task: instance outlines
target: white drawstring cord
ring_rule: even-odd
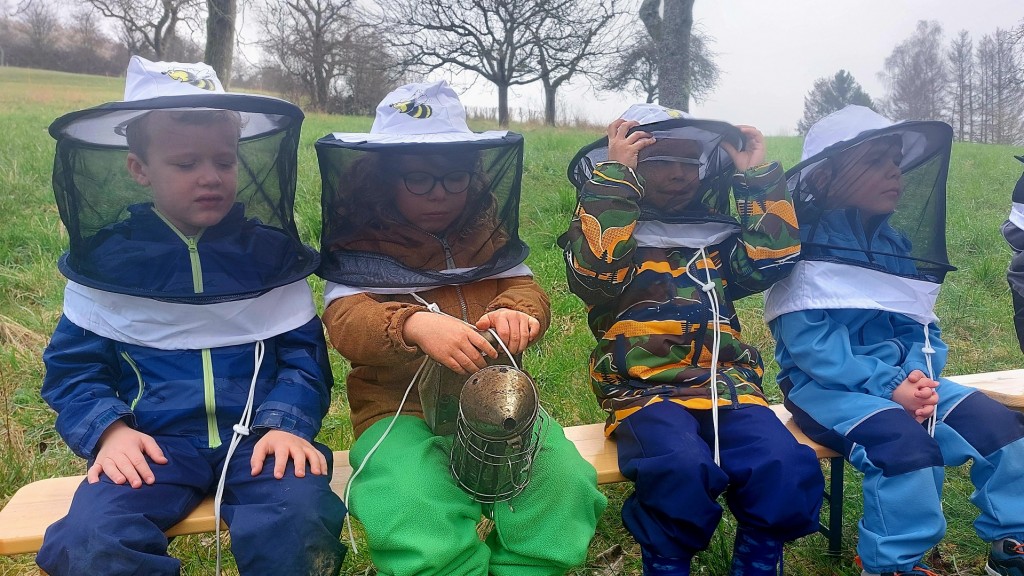
[[[514,357],[505,344],[493,328],[489,328],[487,332],[491,333],[494,338],[498,343],[511,362],[514,369],[520,370],[520,369]]]
[[[247,400],[239,422],[233,426],[233,434],[230,442],[216,490],[214,505],[215,509],[216,570],[217,576],[221,575],[221,561],[222,549],[220,537],[221,517],[221,503],[229,464],[234,453],[243,438],[250,434],[249,424],[251,423],[254,394],[260,368],[264,357],[265,347],[262,340],[257,340],[254,346],[254,370]]]
[[[389,434],[402,410],[414,384],[425,366],[429,358],[425,356],[423,360],[420,364],[406,389],[399,406],[394,416],[382,435],[367,453],[357,468],[347,482],[346,487],[344,501],[351,509],[350,500],[350,493],[353,481],[357,477],[371,457]],[[349,539],[353,553],[357,554],[358,550],[355,541],[351,525],[351,514],[346,514],[346,523],[349,535]]]
[[[929,379],[935,380],[932,362],[932,355],[936,352],[930,343],[929,324],[924,324],[923,328],[924,332],[924,344],[922,351],[925,356],[927,370]],[[937,404],[931,415],[927,420],[927,429],[930,436],[934,437],[937,418],[938,406]]]
[[[713,449],[715,465],[720,465],[718,394],[718,380],[717,375],[721,338],[720,305],[710,271],[712,263],[707,262],[708,258],[704,247],[700,247],[699,252],[695,253],[686,266],[686,275],[700,286],[701,290],[708,295],[712,316],[713,332],[712,353],[710,366],[711,378],[710,386],[712,407],[712,417],[714,436],[714,445]],[[704,264],[706,282],[700,280],[691,273],[691,267],[696,261],[699,256]]]

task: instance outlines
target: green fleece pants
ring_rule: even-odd
[[[599,517],[608,502],[596,487],[596,471],[584,460],[553,418],[548,418],[540,450],[536,457],[530,482],[523,492],[510,500],[493,505],[494,528],[484,543],[480,541],[476,531],[483,507],[459,487],[448,469],[452,437],[434,436],[424,421],[414,416],[399,416],[391,431],[353,482],[348,507],[365,528],[372,559],[379,574],[398,576],[410,575],[469,576],[546,576],[563,574],[570,568],[583,562]],[[380,438],[392,418],[386,418],[372,425],[356,442],[350,452],[351,465],[356,469],[372,446]]]

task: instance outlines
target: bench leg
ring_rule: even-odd
[[[830,471],[828,485],[823,497],[829,506],[827,524],[821,523],[819,531],[828,539],[828,555],[833,556],[840,556],[842,552],[843,491],[844,487],[844,466],[845,462],[843,457],[829,457]]]

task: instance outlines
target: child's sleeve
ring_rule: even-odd
[[[904,315],[893,315],[895,325],[894,327],[896,338],[907,347],[903,370],[907,375],[914,370],[919,370],[929,377],[928,360],[924,351],[925,346],[924,337],[924,325]],[[935,323],[928,324],[929,344],[933,350],[930,360],[933,375],[937,379],[946,365],[948,348],[942,339],[939,327]]]
[[[115,421],[125,419],[134,426],[134,419],[130,407],[117,396],[115,385],[119,378],[120,367],[115,343],[76,325],[62,315],[49,344],[43,354],[45,373],[40,395],[57,414],[55,425],[56,430],[75,454],[86,459],[92,458],[102,433]]]
[[[314,316],[311,320],[302,326],[279,335],[274,339],[278,364],[276,383],[264,401],[257,409],[253,419],[253,428],[282,430],[312,441],[320,430],[322,420],[329,409],[333,377],[327,353],[327,347],[322,325],[318,317]]]
[[[537,283],[532,278],[523,276],[498,280],[499,295],[487,305],[487,312],[502,308],[519,311],[529,315],[538,320],[540,324],[540,335],[544,334],[549,327],[551,318],[549,297]]]
[[[862,393],[890,399],[893,391],[910,373],[905,367],[890,365],[873,354],[859,354],[854,352],[847,326],[834,321],[825,310],[804,310],[784,314],[772,321],[772,333],[776,340],[783,345],[797,368],[822,387],[829,389]]]
[[[744,174],[735,176],[733,188],[737,209],[737,213],[742,229],[741,236],[730,257],[731,278],[728,287],[730,298],[736,299],[762,291],[789,274],[800,253],[799,229],[792,198],[786,184],[782,167],[776,161],[769,164],[749,169]]]
[[[584,186],[579,196],[579,204],[568,231],[559,239],[566,259],[568,285],[571,290],[587,304],[592,306],[618,297],[636,274],[633,259],[637,246],[633,234],[640,212],[639,204],[642,197],[642,186],[633,170],[617,162],[603,162],[595,167],[592,178]]]
[[[395,365],[412,361],[422,354],[418,347],[409,345],[402,337],[405,321],[414,313],[427,310],[422,305],[388,301],[379,301],[364,293],[344,297],[333,301],[325,311],[323,317],[331,343],[340,354],[354,364],[374,366]]]

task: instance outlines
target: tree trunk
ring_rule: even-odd
[[[690,93],[689,88],[689,71],[692,64],[690,56],[690,40],[693,22],[693,10],[694,0],[664,0],[661,30],[661,38],[658,44],[659,90],[659,103],[664,106],[684,111],[688,111]]]
[[[235,32],[236,0],[207,0],[208,13],[207,26],[207,38],[205,50],[204,61],[215,70],[223,86],[227,91],[231,78]]]
[[[545,125],[554,127],[556,124],[557,90],[557,86],[546,82],[544,84],[545,110]]]
[[[508,95],[509,86],[506,84],[496,84],[498,91],[498,123],[500,128],[508,128],[509,124]]]

